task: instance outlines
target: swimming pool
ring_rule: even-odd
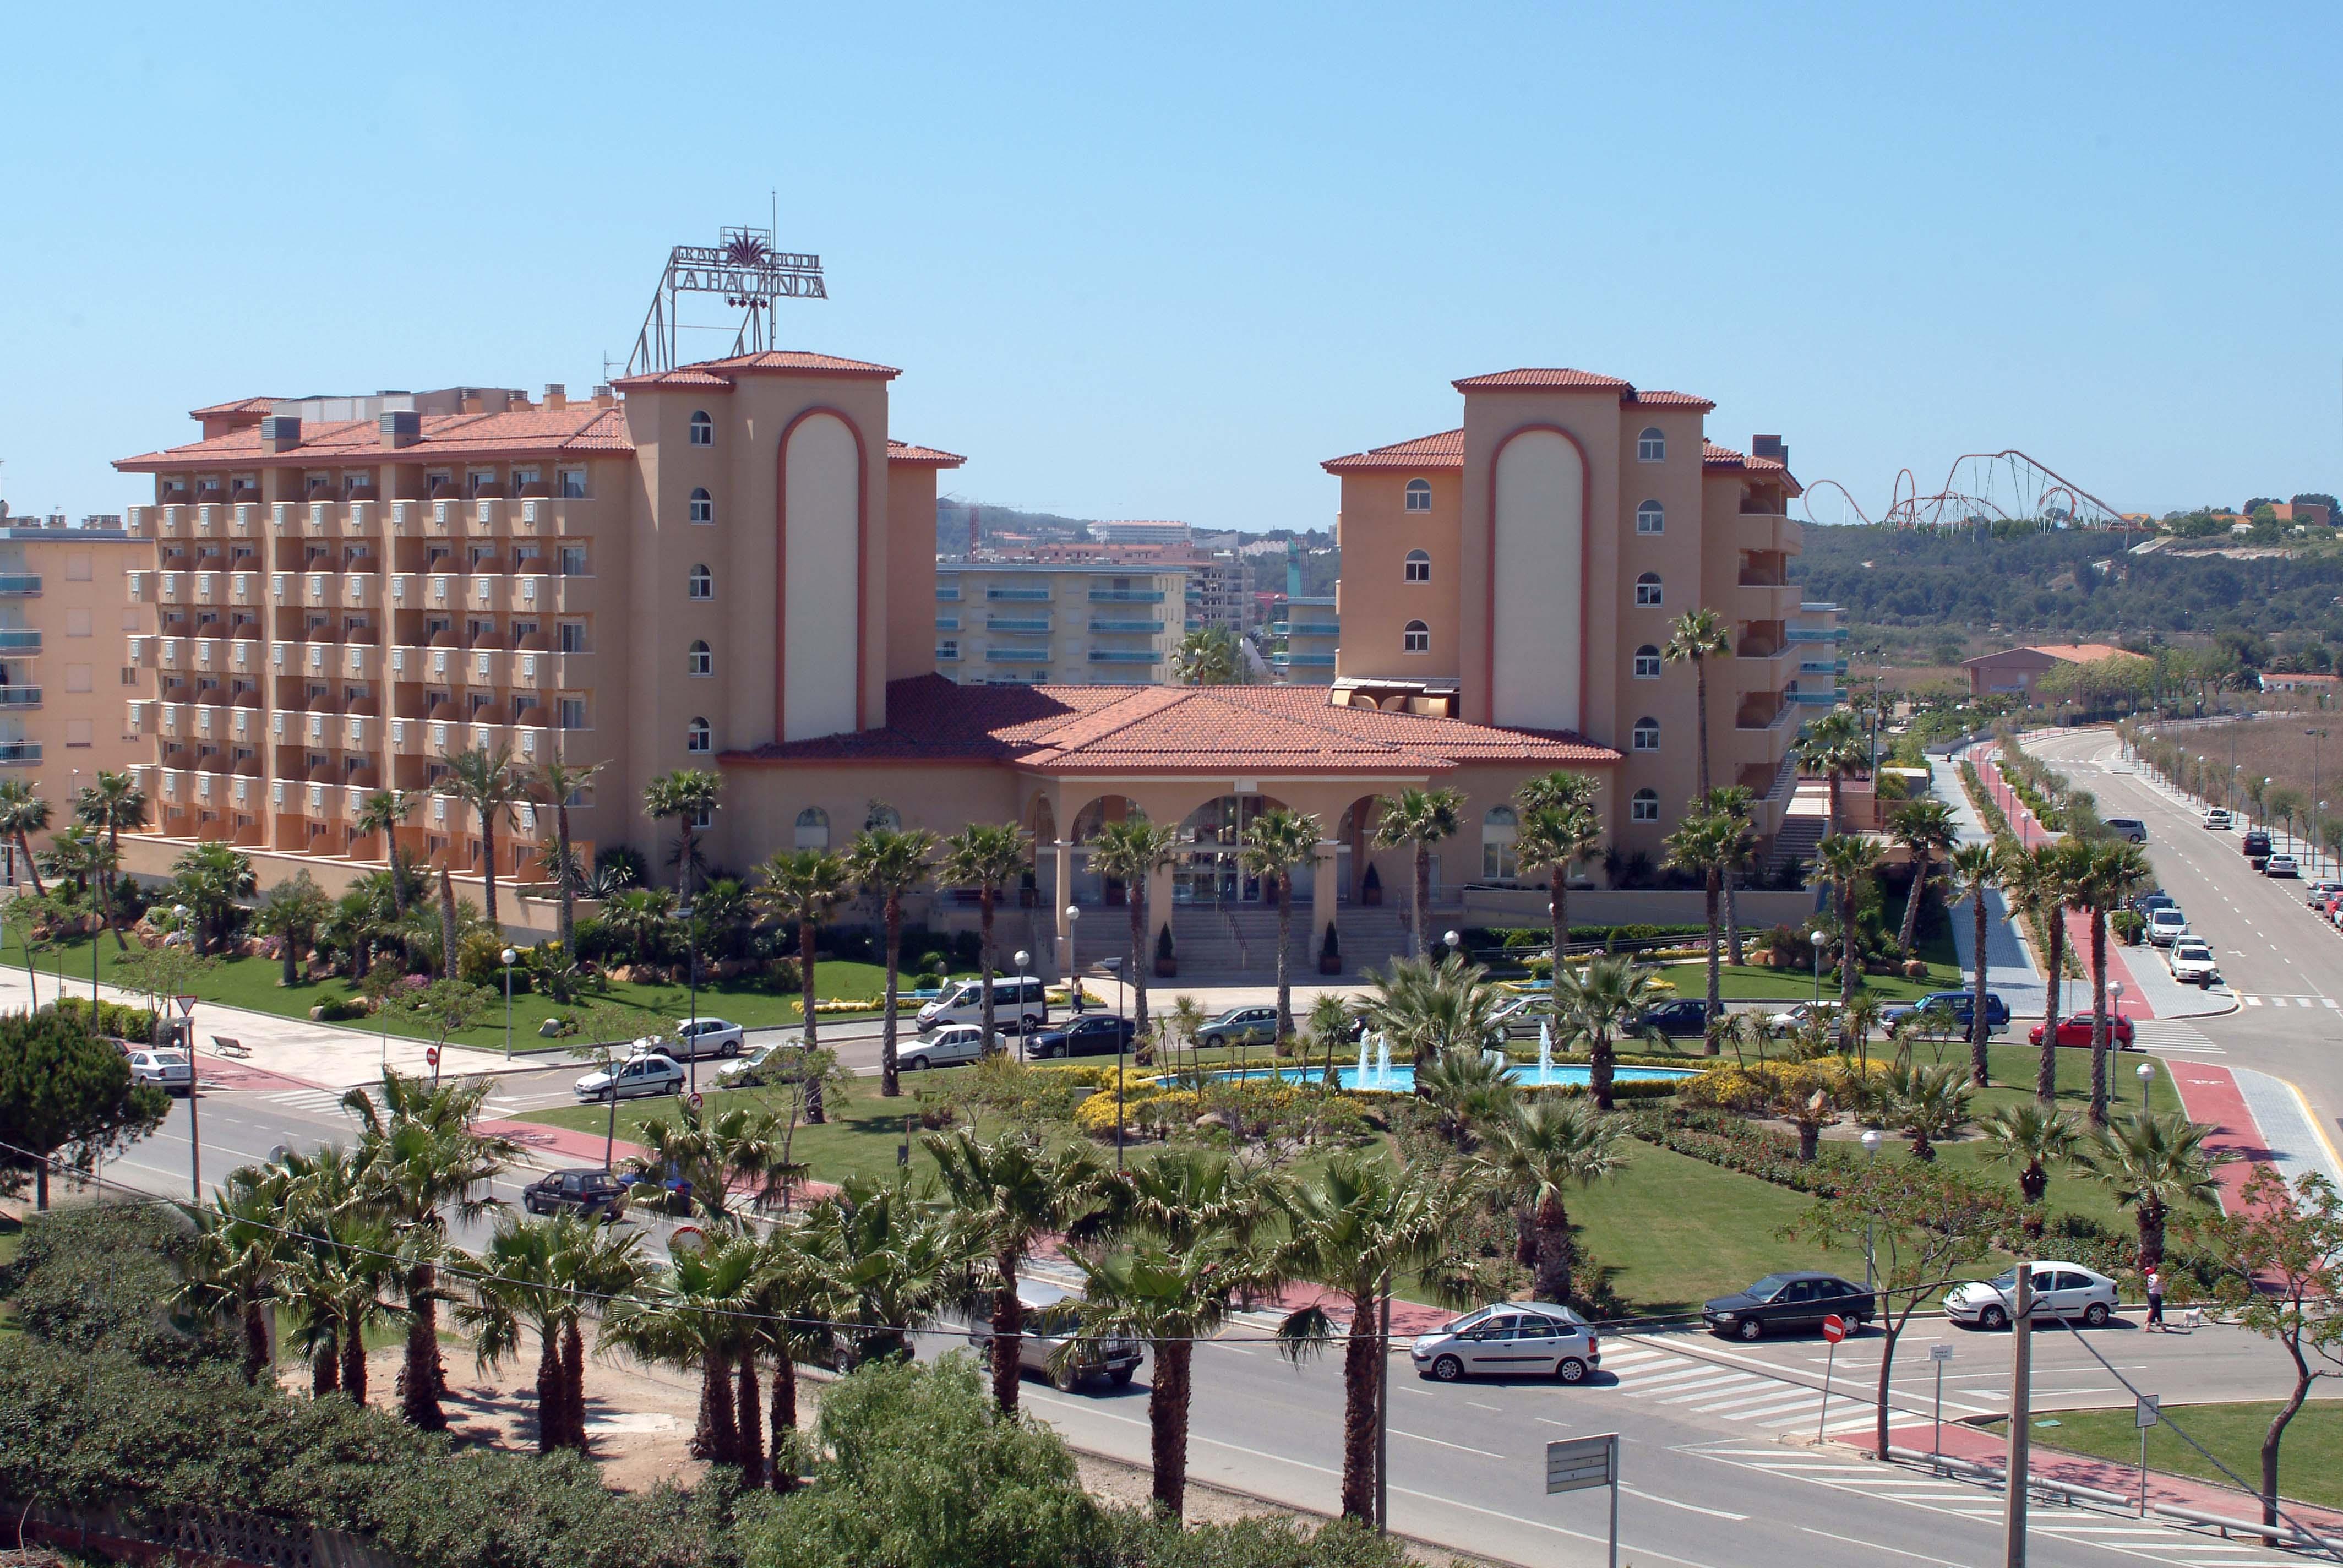
[[[1338,1067],[1337,1074],[1341,1089],[1347,1091],[1413,1093],[1414,1089],[1413,1065],[1401,1062],[1381,1071],[1370,1065],[1363,1073],[1355,1064]],[[1588,1086],[1591,1069],[1584,1065],[1558,1064],[1541,1069],[1533,1063],[1515,1067],[1513,1081],[1520,1088]],[[1213,1074],[1217,1081],[1268,1079],[1273,1076],[1290,1082],[1318,1083],[1324,1070],[1291,1068],[1275,1070],[1260,1069]],[[1674,1081],[1696,1076],[1698,1070],[1621,1066],[1614,1069],[1614,1082]]]

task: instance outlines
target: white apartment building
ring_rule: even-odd
[[[1172,678],[1172,657],[1182,633],[1188,568],[1105,564],[970,563],[939,562],[936,568],[935,657],[936,669],[963,685],[1159,684]]]

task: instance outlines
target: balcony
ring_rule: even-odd
[[[987,631],[1026,634],[1048,634],[1051,629],[1051,618],[1011,618],[992,617],[987,618],[986,627]]]
[[[988,648],[983,655],[987,662],[1039,664],[1045,665],[1051,661],[1051,649],[1045,646],[1039,648]]]
[[[38,741],[0,741],[0,766],[37,766],[43,761],[43,745]]]
[[[12,598],[33,597],[41,595],[43,591],[43,577],[39,574],[19,573],[0,573],[0,597]]]
[[[1815,627],[1791,626],[1786,632],[1787,640],[1793,644],[1842,643],[1847,639],[1847,630],[1842,627]]]
[[[1089,603],[1133,603],[1161,604],[1167,596],[1161,590],[1133,589],[1103,589],[1093,588],[1088,593]]]
[[[1160,656],[1152,650],[1132,650],[1091,648],[1087,657],[1091,664],[1153,665],[1161,661]]]
[[[391,752],[396,757],[426,758],[438,755],[428,747],[429,725],[422,719],[393,718],[385,722]]]
[[[0,686],[0,710],[15,709],[18,710],[37,709],[42,706],[42,688],[35,686]]]
[[[1776,729],[1787,722],[1790,715],[1782,693],[1768,691],[1746,696],[1738,706],[1735,715],[1735,729],[1745,731],[1763,731]]]
[[[0,653],[12,653],[30,655],[41,653],[43,646],[42,631],[30,628],[0,628]]]
[[[1293,624],[1284,635],[1295,638],[1335,638],[1339,637],[1339,625],[1335,623],[1317,624]]]
[[[157,596],[158,603],[184,603],[184,571],[166,570],[156,574]]]
[[[987,588],[985,597],[989,602],[1051,602],[1052,590],[1047,587],[1028,588]]]
[[[939,602],[960,602],[962,597],[960,589],[956,585],[952,586],[940,585],[937,588],[935,597]]]
[[[1840,687],[1816,690],[1796,689],[1786,694],[1790,704],[1809,708],[1821,707],[1833,707],[1845,702],[1848,694],[1845,688]]]
[[[1165,630],[1165,623],[1161,620],[1128,620],[1098,618],[1094,617],[1089,622],[1088,629],[1093,634],[1109,635],[1160,635]]]
[[[956,644],[943,644],[936,648],[934,656],[939,662],[958,662],[961,657]]]
[[[341,533],[344,538],[377,538],[381,535],[381,501],[368,499],[348,501],[342,520]]]
[[[1310,668],[1332,668],[1335,663],[1335,656],[1331,653],[1289,653],[1273,656],[1271,661],[1272,665]]]

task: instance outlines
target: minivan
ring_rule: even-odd
[[[1049,1021],[1045,981],[1031,976],[1001,977],[991,981],[995,999],[994,1029],[1006,1031],[1043,1025]],[[943,995],[921,1008],[917,1016],[918,1030],[924,1035],[945,1024],[982,1023],[984,984],[979,980],[970,980],[948,987]]]
[[[2105,824],[2113,833],[2135,844],[2145,844],[2147,840],[2147,832],[2144,821],[2133,819],[2107,819]]]

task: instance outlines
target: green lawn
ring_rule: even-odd
[[[1811,1000],[1815,990],[1811,972],[1725,964],[1720,966],[1720,995],[1725,1001],[1752,1000],[1798,1002]],[[1950,964],[1930,963],[1927,978],[1916,980],[1898,976],[1871,975],[1864,977],[1868,990],[1889,1003],[1916,1000],[1934,991],[1962,987],[1963,975]],[[1661,977],[1672,984],[1679,995],[1696,999],[1705,995],[1705,960],[1697,960],[1662,966]],[[1835,982],[1825,973],[1821,993],[1825,1000],[1835,1000],[1839,995]]]
[[[1642,1310],[1659,1313],[1696,1309],[1704,1300],[1742,1288],[1765,1272],[1791,1268],[1848,1269],[1848,1258],[1804,1243],[1783,1242],[1775,1233],[1805,1211],[1811,1201],[1800,1193],[1665,1150],[1638,1143],[1632,1146],[1630,1164],[1617,1179],[1571,1195],[1570,1211],[1581,1241],[1609,1271],[1615,1290]],[[1851,1266],[1861,1269],[1859,1249]]]
[[[2281,1496],[2332,1506],[2343,1506],[2343,1401],[2330,1399],[2309,1402],[2288,1425],[2280,1451],[2279,1489]],[[2260,1444],[2278,1405],[2275,1402],[2176,1405],[2166,1412],[2185,1425],[2190,1435],[2250,1483],[2258,1483]],[[2035,1443],[2068,1450],[2134,1467],[2141,1454],[2132,1406],[2115,1409],[2061,1412],[2035,1421]],[[2229,1484],[2211,1464],[2161,1423],[2149,1430],[2146,1458],[2151,1469]],[[2004,1423],[1994,1422],[1989,1429],[2000,1432]]]

